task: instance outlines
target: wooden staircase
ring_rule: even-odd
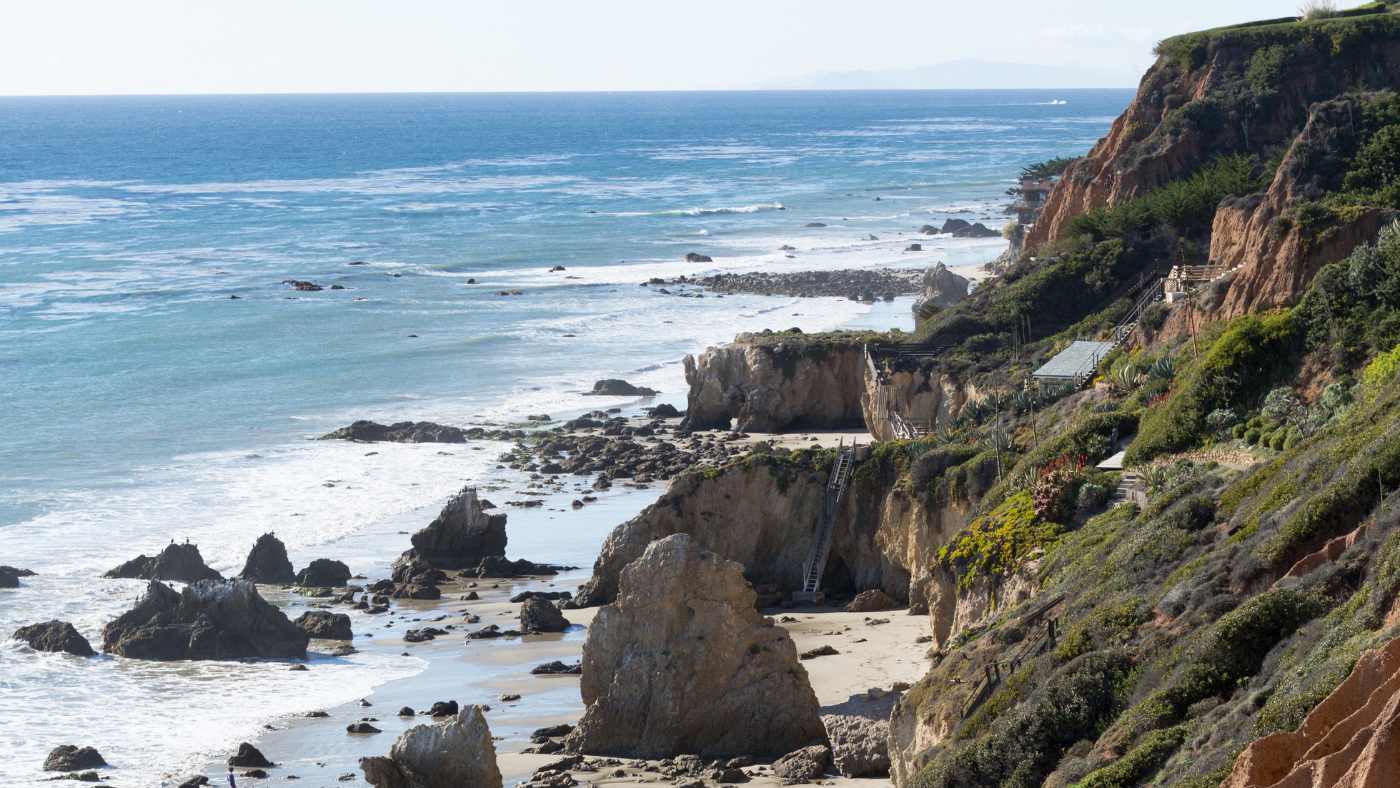
[[[818,523],[815,541],[803,569],[803,585],[801,591],[793,593],[793,601],[820,604],[823,600],[823,593],[819,590],[829,556],[836,521],[854,469],[856,444],[845,445],[843,438],[834,462],[825,491],[822,514]]]

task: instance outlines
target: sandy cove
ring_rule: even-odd
[[[401,732],[430,720],[424,715],[398,718],[399,708],[407,706],[422,712],[438,700],[485,705],[506,786],[527,780],[535,770],[558,759],[557,755],[524,754],[532,732],[541,727],[575,723],[584,712],[576,676],[536,676],[530,668],[555,660],[576,664],[596,608],[563,611],[573,626],[566,633],[467,641],[466,633],[494,623],[507,630],[516,626],[519,606],[508,599],[524,591],[572,591],[590,575],[586,568],[552,577],[469,581],[455,579],[443,585],[441,601],[395,600],[390,616],[357,618],[356,648],[425,662],[424,670],[414,676],[384,684],[363,699],[372,705],[351,702],[325,710],[327,717],[295,717],[274,721],[254,743],[277,765],[266,780],[243,779],[248,785],[365,785],[358,763],[361,757],[385,754]],[[830,608],[772,609],[763,611],[790,632],[799,653],[830,644],[840,653],[803,661],[823,713],[860,713],[867,690],[917,681],[927,670],[928,618],[897,610],[878,613],[850,613]],[[868,436],[860,431],[810,432],[775,435],[749,435],[745,443],[769,442],[786,447],[830,446]],[[614,785],[653,784],[662,778],[655,773],[628,766],[619,777],[613,769],[575,774],[581,784]],[[449,630],[447,634],[425,643],[404,642],[405,630],[428,626]],[[830,785],[889,786],[887,779],[829,778]],[[348,734],[345,726],[366,720],[383,732],[378,734]],[[749,784],[762,786],[782,784],[770,775],[756,774]],[[338,644],[313,640],[311,651],[325,653]],[[205,773],[217,778],[224,769],[217,761]],[[481,617],[479,623],[465,624],[467,613]],[[471,590],[481,597],[477,601],[462,599]],[[500,701],[508,695],[520,695],[520,700]]]

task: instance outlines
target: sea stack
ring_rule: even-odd
[[[284,544],[272,533],[265,533],[259,537],[249,554],[239,578],[257,583],[270,584],[293,584],[296,579],[296,574],[290,561]]]
[[[149,557],[143,554],[107,572],[104,576],[110,578],[157,580],[192,583],[202,580],[222,580],[222,576],[206,565],[196,545],[188,543],[178,544],[173,541],[155,557]]]
[[[705,758],[779,755],[826,740],[817,700],[788,633],[757,613],[755,592],[744,579],[742,566],[703,550],[688,534],[676,534],[650,544],[642,556],[623,569],[618,599],[600,610],[590,628],[583,652],[581,692],[588,709],[567,742],[571,750],[592,754],[645,758],[665,758],[688,753]]]
[[[396,565],[408,565],[416,561],[436,569],[457,570],[478,566],[485,557],[504,557],[507,540],[505,514],[488,514],[479,499],[475,487],[467,486],[450,498],[438,516],[429,524],[411,537],[412,549],[405,552]]]

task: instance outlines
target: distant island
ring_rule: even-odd
[[[818,72],[784,81],[762,84],[761,88],[791,90],[882,90],[935,89],[1051,89],[1136,88],[1139,74],[1090,66],[1030,64],[961,59],[908,69],[867,70]]]

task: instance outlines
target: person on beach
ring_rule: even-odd
[[[236,783],[234,772],[232,766],[229,766],[227,774],[227,780],[229,788],[237,788]]]

